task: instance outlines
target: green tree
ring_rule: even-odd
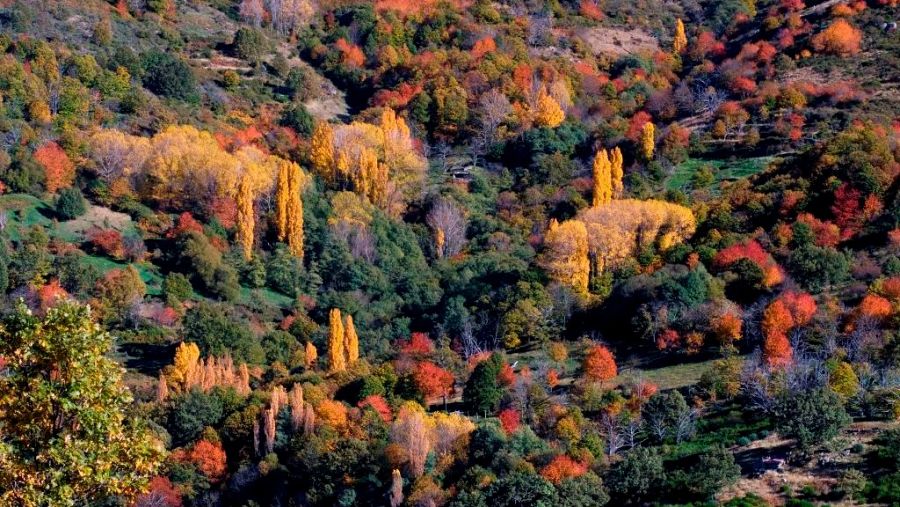
[[[253,364],[260,364],[264,362],[265,352],[247,325],[234,315],[233,308],[227,304],[202,302],[188,311],[184,318],[184,341],[195,343],[199,346],[203,355],[209,355],[222,356],[229,353],[236,362],[245,362]]]
[[[192,71],[186,62],[179,58],[168,53],[153,50],[142,57],[144,71],[143,82],[144,86],[151,91],[162,96],[187,101],[193,101],[197,99],[196,80]]]
[[[779,433],[788,438],[795,438],[800,446],[804,449],[808,449],[815,445],[829,440],[836,436],[841,428],[849,424],[850,420],[838,395],[828,389],[819,389],[796,393],[785,393],[779,399],[775,409],[776,428]]]
[[[0,325],[0,354],[8,363],[0,379],[0,502],[5,505],[41,506],[46,505],[95,505],[115,496],[131,497],[142,491],[158,469],[162,456],[162,445],[146,429],[139,418],[125,416],[133,398],[122,382],[122,367],[106,356],[113,338],[93,322],[89,308],[73,303],[64,303],[49,310],[44,319],[38,319],[21,303]]]
[[[487,504],[496,507],[509,507],[526,505],[533,507],[550,507],[558,505],[558,497],[555,489],[549,481],[538,475],[522,472],[513,472],[503,476],[489,486],[486,492]]]
[[[261,60],[267,49],[266,45],[266,41],[262,33],[258,30],[248,27],[242,27],[235,33],[233,47],[236,56],[253,64],[257,63]]]
[[[651,499],[658,493],[665,480],[665,471],[662,459],[657,449],[645,448],[637,448],[626,455],[625,459],[612,468],[607,479],[607,483],[610,490],[615,496],[621,499],[637,503],[638,500]]]
[[[80,190],[74,187],[70,187],[61,190],[56,200],[55,209],[58,216],[64,220],[71,220],[80,216],[86,212],[86,202]]]
[[[495,413],[504,392],[498,382],[497,377],[501,370],[503,359],[500,354],[495,353],[488,359],[478,364],[473,371],[466,384],[463,393],[463,400],[471,412],[478,414]]]

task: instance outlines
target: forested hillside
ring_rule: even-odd
[[[573,507],[635,505],[900,505],[900,3],[889,0],[331,0],[0,0],[0,506],[258,506]]]

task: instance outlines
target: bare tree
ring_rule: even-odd
[[[260,27],[265,16],[266,12],[262,0],[242,0],[242,1],[239,7],[239,15],[244,21],[249,23],[258,28]]]
[[[618,417],[607,412],[604,412],[600,419],[601,434],[605,437],[607,453],[610,457],[616,455],[626,444],[620,421]]]
[[[426,219],[427,224],[431,227],[435,234],[436,240],[436,252],[438,258],[451,257],[459,253],[466,244],[466,220],[462,210],[452,201],[444,198],[438,200],[429,213]]]

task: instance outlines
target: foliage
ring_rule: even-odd
[[[4,430],[0,450],[0,483],[4,484],[3,503],[27,505],[94,503],[118,496],[133,497],[145,489],[150,478],[159,468],[161,455],[160,444],[137,419],[125,417],[132,399],[129,391],[122,383],[120,366],[105,356],[113,339],[93,322],[88,308],[72,303],[63,303],[49,310],[43,319],[37,318],[20,303],[14,314],[7,317],[1,327],[0,354],[4,359],[6,373],[1,377],[0,416]]]

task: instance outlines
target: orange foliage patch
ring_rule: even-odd
[[[592,380],[605,381],[614,378],[617,374],[617,366],[613,355],[606,346],[598,345],[594,345],[587,351],[584,361],[584,371],[586,376]]]
[[[71,186],[74,180],[75,174],[75,168],[74,164],[62,148],[56,142],[47,142],[37,149],[33,155],[34,159],[43,167],[45,174],[45,188],[50,193],[56,193],[59,189]]]
[[[862,39],[862,32],[844,19],[837,19],[823,31],[813,37],[811,41],[813,46],[817,51],[844,56],[850,56],[859,53]]]
[[[546,466],[540,472],[541,476],[553,483],[557,485],[564,480],[571,478],[578,477],[586,473],[587,469],[586,465],[577,462],[571,458],[565,455],[560,455],[555,458]]]

